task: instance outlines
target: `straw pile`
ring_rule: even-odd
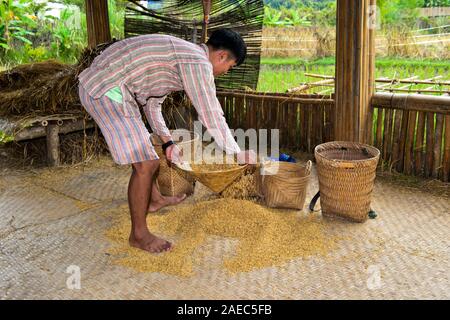
[[[239,241],[234,255],[229,257],[223,257],[223,266],[229,273],[246,272],[256,269],[274,266],[281,266],[293,259],[327,254],[336,244],[337,239],[326,234],[326,225],[316,216],[300,217],[296,211],[266,208],[251,201],[243,200],[216,199],[197,203],[181,205],[173,208],[164,215],[149,215],[146,220],[150,229],[154,233],[175,242],[174,248],[169,252],[156,255],[137,249],[129,247],[128,240],[130,229],[130,220],[127,206],[123,206],[114,213],[115,219],[113,226],[106,232],[106,236],[115,244],[110,250],[116,263],[143,272],[158,272],[181,276],[193,276],[194,268],[208,262],[208,252],[202,251],[202,245],[212,237],[223,237]]]
[[[71,110],[80,110],[80,104],[77,93],[77,80],[75,77],[75,67],[54,61],[47,61],[38,63],[21,65],[7,71],[0,73],[0,116],[14,115],[53,114]]]
[[[78,95],[78,75],[91,64],[95,57],[103,51],[110,43],[100,45],[93,49],[85,49],[79,58],[78,63],[74,65],[70,65],[51,60],[43,62],[20,65],[9,70],[0,72],[0,116],[14,116],[47,115],[67,112],[68,111],[84,111],[81,105]]]

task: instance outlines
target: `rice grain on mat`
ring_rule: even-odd
[[[193,276],[194,267],[201,268],[201,263],[208,263],[208,252],[202,252],[202,246],[206,241],[208,237],[215,236],[238,240],[238,244],[234,255],[223,258],[223,267],[230,273],[246,272],[256,269],[273,266],[280,266],[293,259],[327,254],[336,244],[337,238],[327,235],[326,226],[318,216],[299,216],[298,211],[267,208],[248,200],[215,199],[213,200],[182,205],[172,208],[164,215],[148,215],[147,223],[151,231],[162,237],[173,241],[174,247],[170,252],[158,254],[150,254],[144,251],[129,247],[128,242],[130,227],[128,208],[124,206],[118,210],[114,224],[105,234],[114,244],[111,250],[117,264],[129,267],[142,272],[158,272],[181,276]]]

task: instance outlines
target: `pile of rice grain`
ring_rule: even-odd
[[[259,196],[256,185],[256,179],[254,174],[245,174],[238,179],[225,189],[221,194],[222,197],[226,198],[241,199],[245,199],[249,200],[253,199],[257,199]]]
[[[158,254],[150,254],[144,251],[129,247],[128,242],[130,227],[130,221],[128,209],[125,205],[115,214],[116,218],[113,227],[107,231],[106,236],[115,244],[110,251],[116,263],[143,272],[158,272],[181,276],[193,276],[193,266],[201,267],[201,263],[207,263],[209,252],[203,252],[201,247],[209,237],[216,236],[234,239],[239,241],[235,255],[223,259],[223,267],[231,273],[246,272],[256,269],[273,266],[280,266],[293,259],[318,255],[325,255],[335,246],[337,238],[331,237],[325,233],[326,226],[318,216],[299,216],[298,211],[267,208],[247,200],[216,199],[197,203],[181,205],[173,208],[164,215],[148,215],[147,220],[150,230],[156,234],[174,242],[174,248],[169,252]]]

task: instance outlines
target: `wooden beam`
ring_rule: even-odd
[[[40,126],[35,126],[33,127],[25,128],[19,131],[18,133],[14,134],[14,141],[18,142],[19,141],[29,140],[44,137],[47,135],[46,127]],[[61,126],[59,128],[59,134],[65,134],[91,128],[95,127],[93,120],[85,122],[85,124],[83,120],[78,120],[73,122],[66,122]]]
[[[108,0],[85,0],[86,10],[87,25],[88,41],[88,47],[93,48],[100,44],[110,42],[111,38],[108,13]]]
[[[374,44],[375,32],[373,26],[370,22],[369,9],[376,4],[374,0],[337,0],[336,74],[335,90],[336,98],[334,117],[335,126],[334,139],[339,140],[366,142],[370,142],[371,129],[371,114],[370,101],[374,91]]]
[[[437,113],[448,115],[450,114],[450,97],[444,96],[435,96],[415,94],[399,94],[378,92],[374,94],[372,101],[372,107],[377,107],[394,109],[418,111]]]

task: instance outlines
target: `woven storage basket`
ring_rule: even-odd
[[[162,142],[158,136],[152,133],[151,136],[151,140],[156,152],[160,158],[160,166],[157,181],[161,194],[167,196],[173,196],[183,194],[191,195],[194,191],[195,180],[186,175],[182,175],[173,168],[168,166],[166,158],[162,150]],[[198,134],[184,129],[171,130],[172,139],[177,143],[177,145],[183,152],[183,161],[193,161],[196,152],[201,151],[201,145]]]
[[[357,222],[363,222],[367,220],[370,208],[371,194],[373,189],[377,166],[380,154],[379,150],[371,146],[359,143],[335,141],[326,143],[316,146],[315,151],[315,157],[317,165],[320,193],[321,208],[324,215],[335,215],[347,218]]]
[[[295,163],[272,161],[270,161],[265,163],[261,164],[260,170],[256,171],[257,188],[264,200],[267,206],[280,208],[303,209],[306,196],[307,188],[311,171],[311,161],[308,161],[305,167]]]

